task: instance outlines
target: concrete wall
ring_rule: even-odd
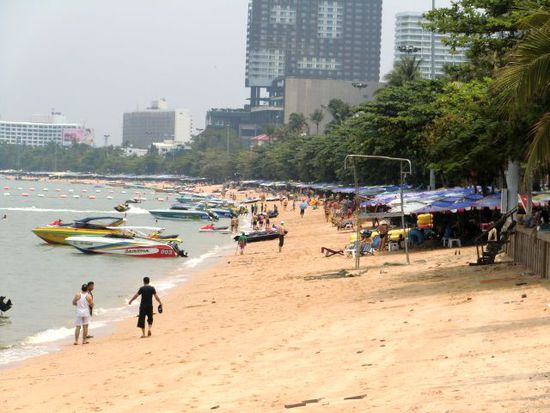
[[[292,113],[302,113],[308,120],[311,133],[316,133],[316,127],[313,123],[309,121],[309,116],[317,109],[321,109],[329,103],[331,99],[339,99],[351,105],[356,105],[372,99],[374,94],[383,84],[376,82],[372,82],[364,81],[355,83],[362,83],[368,86],[364,88],[358,88],[353,86],[354,82],[341,80],[306,79],[289,77],[285,81],[285,104],[284,109],[285,117],[284,121],[287,123]],[[322,134],[326,126],[332,119],[328,112],[324,110],[325,118],[318,128]]]

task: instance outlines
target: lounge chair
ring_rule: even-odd
[[[323,247],[321,249],[321,254],[322,252],[325,256],[326,257],[330,257],[336,255],[344,255],[344,250],[333,250],[329,248]]]
[[[360,255],[363,256],[370,255],[374,255],[374,249],[371,243],[364,243],[360,248]],[[356,245],[354,244],[349,244],[344,251],[344,253],[348,256],[355,258],[356,252]]]

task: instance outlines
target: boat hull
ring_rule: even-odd
[[[107,254],[125,256],[141,257],[146,258],[173,258],[178,257],[177,252],[170,245],[156,242],[150,242],[146,240],[122,239],[111,239],[104,237],[68,237],[67,243],[82,252],[92,254]]]
[[[178,210],[150,210],[149,213],[158,219],[176,220],[189,221],[213,221],[212,216],[205,211]]]
[[[103,236],[111,234],[117,234],[121,231],[105,229],[104,230],[98,229],[89,229],[66,227],[39,227],[33,229],[32,232],[37,236],[48,243],[53,244],[67,245],[66,238],[73,236]]]

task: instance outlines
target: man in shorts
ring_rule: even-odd
[[[83,329],[82,344],[88,344],[87,338],[88,334],[88,326],[90,322],[90,308],[93,307],[93,300],[91,296],[88,292],[88,284],[83,284],[81,288],[81,292],[76,294],[73,299],[72,303],[76,308],[75,334],[75,338],[74,345],[78,345],[78,342],[81,328]]]
[[[278,229],[279,250],[279,254],[280,253],[282,252],[282,248],[284,244],[285,233],[284,222],[285,221],[281,221],[280,225]]]
[[[92,300],[94,299],[93,292],[95,285],[96,284],[92,281],[89,281],[87,284],[87,291],[90,296],[91,296]],[[90,321],[93,314],[93,306],[94,305],[90,306]],[[88,328],[88,333],[86,337],[88,339],[93,338],[93,336],[89,334],[89,330]]]
[[[150,277],[144,277],[143,282],[144,284],[132,298],[129,302],[129,306],[139,296],[141,295],[141,299],[137,327],[142,329],[142,334],[141,339],[152,335],[151,330],[153,322],[153,303],[152,299],[154,296],[159,305],[159,312],[162,312],[162,303],[156,292],[155,288],[149,284],[150,282]],[[145,319],[147,316],[148,331],[146,336],[145,329]]]

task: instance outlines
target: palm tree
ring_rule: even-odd
[[[548,98],[550,90],[550,11],[546,9],[537,9],[523,21],[523,27],[527,33],[525,37],[511,53],[509,64],[499,71],[494,87],[497,94],[497,101],[501,107],[511,112],[520,113],[522,106],[536,99]],[[528,151],[527,160],[527,173],[532,172],[537,166],[550,163],[550,112],[546,112],[533,126],[532,131],[533,139]]]
[[[322,109],[315,109],[313,113],[309,116],[309,120],[315,124],[316,126],[316,134],[319,135],[319,126],[322,121],[323,121],[324,117],[324,113]]]
[[[300,113],[293,113],[289,115],[289,120],[287,125],[290,132],[297,133],[299,134],[304,132],[307,128],[307,123],[306,119],[304,115]]]
[[[415,57],[417,56],[403,56],[400,60],[394,64],[393,70],[386,75],[384,79],[388,82],[388,85],[393,86],[400,86],[407,82],[417,80],[421,78],[421,74],[420,67],[422,60]]]

